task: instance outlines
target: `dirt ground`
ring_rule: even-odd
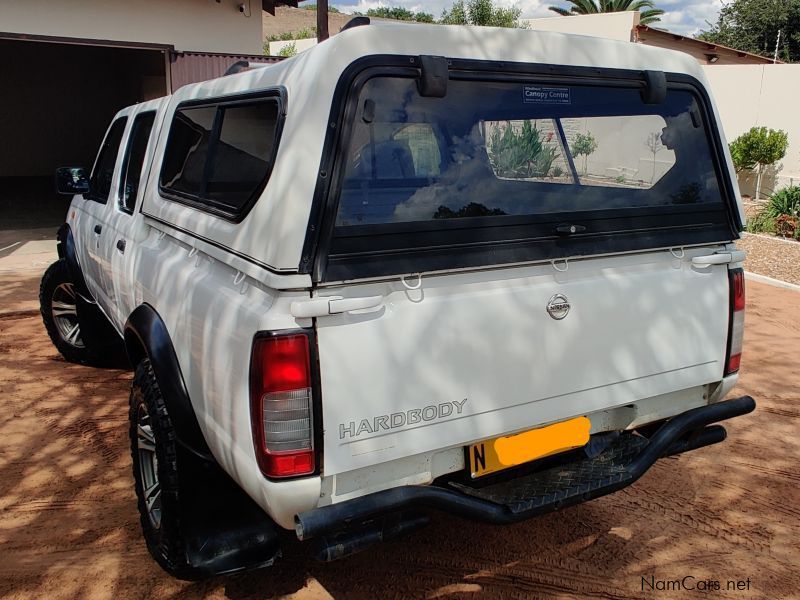
[[[0,598],[236,598],[451,598],[500,597],[613,598],[693,597],[697,592],[662,592],[666,580],[681,580],[690,585],[706,580],[719,581],[723,590],[711,597],[746,598],[800,598],[800,434],[800,361],[800,293],[750,282],[742,379],[735,394],[751,394],[760,403],[755,413],[728,423],[729,438],[725,443],[662,461],[633,486],[616,494],[515,526],[497,527],[472,523],[435,513],[431,527],[338,563],[320,564],[303,556],[301,548],[289,547],[283,560],[271,569],[193,584],[172,580],[149,558],[140,534],[132,488],[126,426],[129,372],[93,369],[65,363],[51,346],[37,315],[13,314],[0,317],[0,553]],[[725,592],[729,580],[747,589]]]

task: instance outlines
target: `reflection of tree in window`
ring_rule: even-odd
[[[588,165],[588,157],[596,151],[598,144],[591,132],[587,132],[586,134],[578,133],[576,136],[571,148],[571,153],[573,157],[583,156],[583,175],[587,175]]]
[[[467,205],[455,211],[445,206],[440,206],[434,214],[433,219],[459,218],[468,217],[495,216],[500,216],[508,214],[498,208],[490,209],[479,203],[472,202]]]
[[[645,143],[647,147],[653,155],[653,170],[651,176],[650,183],[653,183],[656,171],[656,154],[663,148],[663,144],[661,142],[661,134],[658,132],[651,132],[648,137]]]

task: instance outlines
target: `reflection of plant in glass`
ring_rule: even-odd
[[[553,136],[552,132],[545,134],[529,121],[525,119],[518,133],[510,122],[503,128],[498,126],[493,129],[489,142],[488,152],[491,164],[498,177],[522,178],[527,177],[547,177],[554,162],[559,156],[556,148],[544,145],[552,140]]]
[[[681,187],[677,193],[671,195],[673,204],[687,204],[700,202],[701,196],[701,186],[696,182],[692,182]]]
[[[661,140],[661,132],[651,132],[647,138],[645,144],[652,154],[653,156],[653,169],[650,183],[652,184],[655,178],[656,166],[656,154],[663,148],[663,144]]]
[[[588,168],[588,156],[596,151],[598,144],[590,131],[585,134],[579,133],[576,135],[571,148],[571,153],[574,159],[583,154],[583,175],[586,175]]]
[[[439,207],[432,217],[435,219],[460,218],[469,217],[492,216],[500,216],[508,214],[499,208],[490,209],[479,203],[472,202],[467,205],[455,211],[443,205]]]

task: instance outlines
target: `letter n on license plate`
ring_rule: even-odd
[[[472,478],[476,478],[541,458],[583,446],[589,441],[590,421],[586,416],[577,418],[510,436],[505,436],[483,441],[468,447],[469,466]]]

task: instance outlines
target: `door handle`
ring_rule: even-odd
[[[331,296],[333,297],[317,298],[292,302],[290,306],[290,311],[292,315],[298,318],[320,317],[324,316],[377,307],[383,302],[384,296],[379,296],[348,298],[344,298],[340,296]]]
[[[98,224],[97,223],[94,227],[94,233],[97,234],[101,234],[102,230],[102,226]]]
[[[732,250],[734,251],[720,252],[712,254],[693,257],[691,260],[692,265],[698,268],[703,269],[707,268],[713,265],[732,264],[730,263],[742,262],[746,257],[746,252],[739,250]]]
[[[120,252],[124,254],[126,246],[126,241],[123,239],[118,239],[116,243],[116,247]]]

